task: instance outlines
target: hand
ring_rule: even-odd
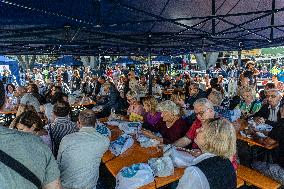
[[[262,124],[266,123],[265,122],[265,119],[262,117],[255,117],[254,120],[255,121],[257,125]]]
[[[202,154],[201,150],[197,149],[192,149],[191,151],[190,149],[190,154],[195,157],[197,157],[201,155]]]
[[[284,118],[284,107],[282,107],[281,106],[280,111],[281,118]]]

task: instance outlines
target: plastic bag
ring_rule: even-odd
[[[98,122],[96,125],[96,131],[103,135],[103,136],[110,137],[111,136],[111,132],[109,128],[108,128],[102,123]]]
[[[142,123],[138,122],[125,122],[120,124],[119,125],[119,129],[123,131],[124,133],[129,134],[136,134],[140,132],[141,131]]]
[[[118,156],[123,153],[128,149],[134,144],[134,140],[133,139],[130,135],[124,134],[119,137],[119,138],[114,141],[110,143],[109,150],[116,156]]]
[[[178,150],[174,147],[169,147],[167,146],[165,147],[169,149],[164,150],[164,156],[169,156],[172,160],[174,167],[180,168],[181,166],[182,168],[190,166],[192,163],[194,158],[189,152]]]
[[[116,176],[116,189],[137,189],[142,186],[146,185],[154,181],[154,177],[153,172],[151,168],[148,164],[144,163],[137,163],[139,164],[134,164],[129,167],[125,167],[120,170],[120,171]]]
[[[148,162],[149,166],[151,167],[153,171],[155,176],[160,177],[164,177],[169,176],[174,174],[174,168],[173,163],[170,157],[168,156],[164,156],[166,157],[156,158],[151,158]]]
[[[149,138],[143,135],[139,135],[137,138],[137,140],[140,144],[140,146],[146,148],[151,147],[155,147],[161,143],[158,141],[159,140]]]

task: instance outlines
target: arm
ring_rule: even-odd
[[[52,182],[47,184],[42,187],[42,189],[62,189],[61,182],[60,183],[60,178],[58,177],[57,179]]]
[[[192,143],[192,140],[190,139],[186,136],[183,137],[174,142],[173,145],[179,147],[185,147]]]

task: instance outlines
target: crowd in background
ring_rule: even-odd
[[[87,67],[83,69],[69,67],[28,70],[21,75],[21,85],[15,85],[6,81],[1,92],[5,91],[4,97],[2,101],[3,109],[17,109],[16,117],[9,126],[11,130],[0,126],[1,141],[5,141],[1,149],[28,167],[38,178],[44,188],[60,188],[62,183],[63,188],[96,188],[99,172],[100,159],[107,149],[110,142],[108,138],[98,134],[94,128],[97,118],[107,117],[112,113],[129,116],[130,121],[143,121],[143,134],[159,141],[163,144],[171,144],[177,147],[193,149],[192,153],[195,158],[195,168],[189,167],[178,184],[177,189],[187,188],[188,178],[191,178],[192,188],[209,188],[220,184],[210,178],[226,176],[224,181],[229,188],[234,188],[236,175],[235,170],[239,162],[246,161],[247,157],[237,153],[235,128],[232,123],[239,119],[252,119],[257,123],[266,123],[274,127],[269,136],[279,142],[279,147],[272,160],[282,166],[284,165],[283,135],[284,111],[282,100],[284,73],[284,67],[273,67],[269,72],[265,66],[260,70],[256,69],[254,62],[248,62],[244,69],[229,67],[210,70],[205,74],[176,73],[174,76],[165,74],[161,76],[153,70],[151,87],[152,94],[149,94],[149,75],[144,71],[136,73],[124,67],[116,66],[99,74]],[[70,119],[72,100],[74,95],[81,98],[86,97],[96,102],[96,106],[101,111],[84,110],[79,115],[77,124]],[[0,184],[6,188],[31,188],[30,183],[21,178],[15,181],[15,174],[5,166],[5,176],[0,178]],[[201,162],[205,161],[209,168],[202,169]],[[201,181],[198,175],[200,171],[204,173]],[[260,91],[259,79],[263,87]],[[218,172],[211,171],[218,168]],[[217,167],[215,165],[227,165]],[[19,133],[15,130],[24,131]]]

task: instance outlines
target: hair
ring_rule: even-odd
[[[43,123],[41,119],[37,113],[33,111],[29,110],[24,112],[15,118],[15,125],[16,127],[18,123],[20,123],[24,125],[29,128],[33,128],[31,127],[36,126],[35,131],[39,131],[43,129]]]
[[[54,115],[58,117],[66,117],[71,112],[71,108],[68,102],[62,101],[63,102],[58,102],[54,105],[53,110]]]
[[[156,112],[157,110],[157,108],[158,102],[156,98],[152,96],[148,96],[144,98],[142,102],[145,107],[145,104],[149,105],[151,108],[150,112],[151,111],[152,112]]]
[[[0,79],[0,109],[4,106],[5,100],[5,88],[3,83]]]
[[[128,93],[127,91],[126,97],[128,98],[132,98],[136,100],[137,102],[138,100],[138,96],[136,92],[134,91],[129,91]]]
[[[224,96],[222,92],[216,90],[212,90],[210,94],[211,95],[212,95],[217,99],[218,103],[216,104],[221,105],[222,102],[224,98]]]
[[[253,61],[248,61],[245,66],[246,69],[250,68],[249,67],[249,65],[255,65],[255,62]]]
[[[53,103],[53,105],[58,102],[62,102],[63,101],[63,97],[64,93],[62,92],[55,92],[55,94],[51,97],[51,101],[50,101],[52,105]]]
[[[228,120],[224,119],[217,119],[209,121],[208,127],[206,127],[203,131],[205,143],[204,146],[201,147],[203,151],[209,152],[222,157],[229,158],[235,154],[236,152],[236,132],[233,126]]]
[[[16,116],[18,116],[24,112],[27,111],[35,111],[33,112],[37,113],[35,107],[32,105],[24,104],[20,104],[17,111]]]
[[[249,87],[246,87],[242,88],[240,92],[241,92],[241,96],[243,97],[244,93],[248,93],[252,95],[255,100],[256,96],[256,92],[254,88]]]
[[[170,100],[165,100],[167,101],[160,102],[157,107],[158,110],[162,112],[169,112],[176,116],[179,116],[180,114],[180,107],[172,101]]]
[[[278,96],[279,95],[282,96],[282,93],[276,88],[272,88],[274,89],[270,89],[266,91],[266,93],[269,92],[276,92]]]
[[[189,85],[192,86],[193,86],[197,89],[199,89],[199,83],[195,82],[193,82]]]
[[[266,88],[271,89],[275,89],[276,87],[274,83],[270,82],[266,84],[265,87]]]
[[[199,105],[206,106],[208,108],[212,109],[213,111],[214,109],[213,104],[206,98],[200,98],[196,100],[193,105],[194,107],[197,106],[201,106]]]
[[[35,93],[39,93],[39,90],[36,84],[32,83],[30,83],[29,86],[30,86],[32,91],[30,92]]]
[[[79,121],[81,125],[88,126],[95,126],[96,124],[96,115],[94,111],[92,110],[82,110],[84,111],[80,112],[79,117]]]
[[[8,90],[9,85],[10,86],[14,89],[12,90],[15,91],[15,86],[12,84],[10,83],[6,85],[6,92],[10,92]]]

